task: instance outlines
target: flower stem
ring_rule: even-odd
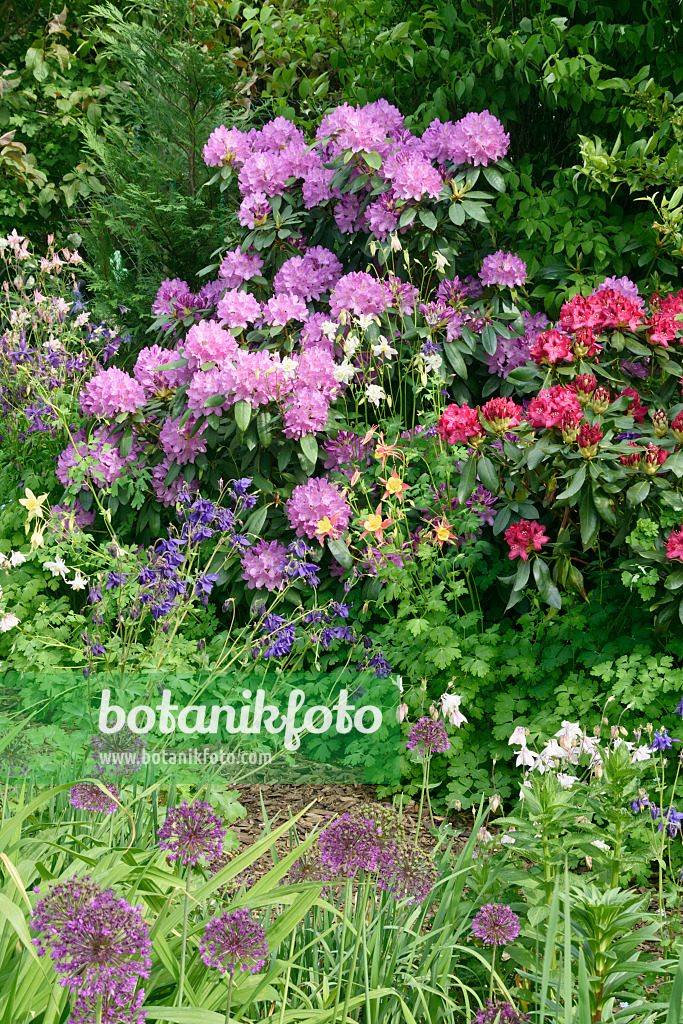
[[[102,1018],[103,996],[100,992],[97,997],[94,1024],[101,1024]]]
[[[425,795],[428,788],[430,758],[428,754],[423,764],[423,782],[422,786],[419,810],[417,827],[415,839],[415,848],[418,846],[421,824]]]
[[[184,991],[187,937],[189,911],[191,874],[192,866],[188,864],[185,899],[182,937],[180,971],[177,1006],[182,1006]]]
[[[233,983],[234,975],[231,971],[230,976],[228,991],[227,1008],[226,1006],[225,1024],[229,1024],[231,1006],[232,992]]]
[[[489,1000],[493,1002],[494,980],[495,959],[496,951],[496,947],[497,946],[493,945],[492,950],[492,954],[491,973],[489,991]]]

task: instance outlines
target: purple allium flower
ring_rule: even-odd
[[[207,926],[199,947],[201,958],[207,966],[214,967],[222,974],[228,973],[232,976],[239,965],[240,972],[249,971],[254,975],[265,966],[268,949],[265,931],[260,923],[251,917],[249,910],[242,908],[234,911],[229,911],[211,920]]]
[[[97,734],[90,737],[91,755],[96,763],[91,773],[99,777],[109,772],[117,776],[133,774],[142,766],[142,753],[146,745],[146,740],[143,736],[133,733],[125,723],[120,731],[109,734]]]
[[[114,797],[119,798],[119,793],[115,786],[108,785],[107,787],[113,795],[109,796],[93,783],[79,783],[70,789],[70,803],[75,807],[89,811],[99,813],[109,814],[113,813],[118,809],[118,805]]]
[[[353,877],[358,871],[379,872],[387,879],[393,874],[396,853],[395,838],[390,830],[383,828],[382,820],[361,811],[347,812],[321,832],[319,839],[322,863],[334,873]]]
[[[108,996],[117,1009],[128,1007],[134,999],[137,979],[149,976],[151,966],[149,928],[142,918],[142,909],[133,907],[110,889],[102,890],[87,877],[80,879],[74,876],[63,883],[51,886],[46,896],[38,901],[30,923],[35,930],[44,934],[34,941],[40,956],[50,952],[62,986],[78,991],[81,1007],[95,1001],[98,995]]]
[[[473,1024],[528,1024],[530,1018],[525,1014],[518,1010],[510,1002],[500,1003],[495,1003],[489,999],[487,999],[485,1006],[477,1012],[473,1020]]]
[[[194,866],[202,856],[210,861],[222,853],[225,839],[225,828],[222,820],[215,815],[210,805],[205,802],[197,802],[191,805],[184,800],[180,807],[169,809],[164,823],[159,832],[159,847],[167,851],[168,860],[179,860],[184,864]]]
[[[668,734],[667,730],[664,727],[661,731],[657,730],[655,731],[653,741],[649,749],[652,751],[660,751],[670,749],[674,742],[678,743],[682,742],[671,738]]]
[[[515,254],[498,250],[494,254],[488,255],[484,258],[479,276],[483,286],[498,285],[510,288],[523,285],[526,278],[527,267],[525,262]]]
[[[429,755],[436,752],[447,752],[450,748],[450,742],[445,727],[441,721],[435,721],[430,717],[426,716],[419,719],[412,728],[409,734],[407,742],[407,749],[423,755]]]
[[[508,905],[486,904],[479,909],[472,923],[472,932],[477,937],[487,946],[499,947],[513,941],[519,934],[520,926],[518,917]]]
[[[400,843],[397,849],[392,868],[392,875],[387,887],[397,900],[406,900],[410,905],[425,900],[431,891],[438,877],[438,872],[432,859],[422,851],[406,843]]]

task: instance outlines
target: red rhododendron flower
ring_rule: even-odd
[[[523,561],[527,561],[530,553],[540,551],[543,544],[547,543],[551,539],[545,535],[545,527],[534,521],[527,521],[523,520],[508,527],[505,532],[505,538],[510,548],[509,559],[511,560],[517,557],[521,557]]]
[[[572,339],[567,335],[555,330],[538,333],[535,345],[530,350],[530,355],[538,365],[547,364],[553,364],[562,360],[572,362],[574,358],[572,350]]]
[[[683,561],[683,528],[677,530],[673,530],[667,542],[667,559],[672,560],[676,560],[677,559]]]
[[[643,423],[648,410],[647,407],[640,402],[640,397],[634,388],[630,386],[622,391],[618,397],[626,395],[630,396],[634,399],[628,406],[627,411],[634,419],[638,424]]]
[[[539,395],[532,399],[527,410],[527,418],[532,427],[539,428],[548,428],[561,425],[565,413],[572,413],[580,419],[583,415],[580,403],[576,395],[561,385],[557,385],[551,388],[540,390]]]
[[[490,399],[481,409],[481,418],[497,433],[504,433],[521,422],[522,408],[514,403],[511,399],[503,398]]]
[[[455,404],[448,406],[443,413],[437,425],[437,429],[443,440],[450,444],[458,442],[464,442],[471,438],[483,437],[485,433],[480,423],[478,411],[469,407],[465,402],[462,407]]]
[[[665,450],[650,443],[645,453],[643,467],[647,475],[655,475],[658,469],[666,460],[669,453]]]

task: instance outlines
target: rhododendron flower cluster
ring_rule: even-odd
[[[114,417],[123,412],[133,413],[146,404],[147,398],[143,387],[131,376],[117,368],[113,367],[97,374],[89,381],[80,397],[81,408],[86,415],[94,415],[101,418]]]
[[[513,288],[524,284],[527,270],[526,263],[513,253],[500,250],[485,257],[482,263],[482,267],[479,277],[484,286],[496,285]]]
[[[505,531],[505,538],[510,549],[508,558],[511,560],[517,557],[521,557],[523,561],[527,561],[529,554],[540,551],[543,545],[551,539],[545,534],[545,527],[534,521],[523,521],[509,526]]]
[[[443,440],[450,444],[461,443],[473,438],[481,438],[486,435],[479,419],[479,412],[475,409],[471,409],[465,402],[462,407],[455,404],[448,406],[443,413],[438,423],[437,428]]]
[[[351,507],[336,486],[321,478],[312,478],[304,484],[295,487],[291,497],[286,505],[286,513],[290,524],[298,536],[318,540],[322,544],[324,539],[320,532],[322,523],[327,528],[326,535],[337,539],[348,527],[351,516]]]

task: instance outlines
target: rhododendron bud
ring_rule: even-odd
[[[543,544],[549,542],[550,538],[545,535],[545,527],[536,522],[523,520],[508,527],[505,532],[505,538],[510,548],[509,557],[510,561],[516,557],[521,557],[523,561],[527,561],[530,553],[540,551]]]
[[[634,469],[639,467],[641,462],[641,452],[638,446],[635,442],[629,442],[629,446],[639,449],[632,454],[627,456],[621,456],[619,460],[622,465]]]
[[[644,457],[643,467],[647,475],[655,475],[660,467],[666,460],[668,456],[668,452],[650,443]]]
[[[579,450],[585,459],[589,459],[594,457],[597,453],[599,443],[603,436],[603,433],[599,425],[590,426],[585,423],[579,432],[578,441]]]
[[[603,415],[607,410],[611,402],[610,394],[607,388],[603,386],[599,386],[593,393],[592,404],[593,410],[596,415]]]
[[[562,360],[573,362],[572,341],[570,337],[555,330],[538,333],[535,344],[530,351],[530,355],[538,365],[547,364],[554,364]]]
[[[594,339],[592,326],[577,329],[575,336],[575,341],[573,347],[573,354],[576,359],[585,359],[591,357],[601,350],[601,347],[596,344]]]
[[[486,436],[480,422],[478,410],[469,408],[465,402],[462,407],[455,404],[448,406],[444,411],[437,425],[437,429],[443,440],[449,444],[471,440],[475,444]]]
[[[488,401],[481,409],[482,420],[495,432],[502,434],[508,431],[511,427],[519,425],[521,418],[522,408],[516,405],[511,399],[503,398],[496,398]]]
[[[659,438],[663,438],[668,433],[668,418],[664,409],[660,409],[652,414],[652,422],[655,435]]]
[[[668,539],[667,544],[667,560],[679,560],[683,561],[683,527],[677,530],[673,530]]]
[[[597,387],[597,380],[595,376],[591,374],[583,374],[577,376],[572,383],[577,397],[582,407],[587,406],[590,401],[590,397]]]
[[[683,442],[683,412],[680,412],[671,423],[671,429],[673,434],[677,441]]]
[[[578,436],[580,427],[580,417],[573,412],[569,411],[563,415],[561,425],[563,440],[567,443],[571,443],[575,442]]]

